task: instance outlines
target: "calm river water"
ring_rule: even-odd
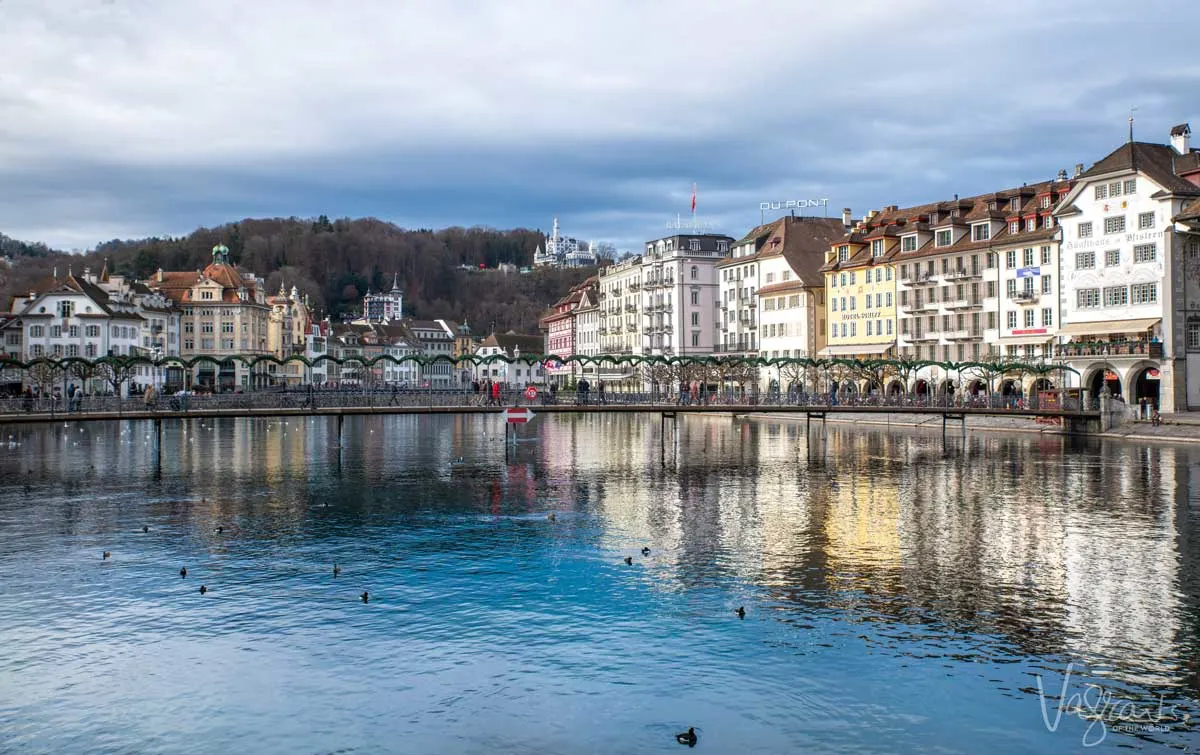
[[[0,448],[0,753],[643,753],[679,751],[673,734],[694,726],[702,749],[716,753],[1047,753],[1200,748],[1200,448],[1088,443],[1003,435],[962,438],[835,427],[806,436],[804,426],[702,417],[681,419],[661,465],[658,417],[542,416],[520,430],[523,440],[506,463],[499,418],[398,416],[348,419],[340,449],[332,419],[165,421],[160,463],[149,424],[121,423],[2,428]]]

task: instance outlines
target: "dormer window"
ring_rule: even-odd
[[[1051,196],[1044,196],[1041,201],[1041,208],[1048,209],[1051,205]]]
[[[1015,211],[1019,211],[1021,208],[1021,201],[1020,197],[1016,197],[1011,200],[1010,205],[1011,210]]]
[[[872,240],[872,257],[881,257],[884,252],[884,241],[881,239]]]
[[[845,262],[848,260],[849,252],[849,245],[842,245],[837,248],[838,260],[840,262]]]
[[[902,238],[902,251],[907,252],[915,251],[917,248],[917,236],[913,235],[909,235]]]
[[[952,209],[950,212],[950,217],[953,218],[958,218],[959,216],[959,210],[957,209]]]
[[[952,236],[952,232],[949,230],[939,230],[936,234],[935,244],[939,247],[951,246],[953,241]]]
[[[1026,220],[1026,231],[1031,232],[1036,230],[1037,226],[1037,222],[1036,218],[1030,218]]]
[[[982,223],[972,226],[972,237],[974,241],[985,241],[990,239],[990,232],[991,234],[990,224],[986,223]]]
[[[205,290],[201,292],[201,299],[206,300],[211,300],[213,297],[213,292],[210,290]]]
[[[729,246],[729,242],[725,241],[717,241],[717,251],[720,253],[724,253],[728,252]]]
[[[690,239],[689,242],[689,251],[700,251],[701,247],[699,239]]]
[[[1013,221],[1009,223],[1009,234],[1016,234],[1020,232],[1020,225],[1019,221]]]

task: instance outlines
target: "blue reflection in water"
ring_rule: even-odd
[[[1185,716],[1197,714],[1199,455],[1195,449],[1071,443],[1043,437],[973,437],[943,445],[940,436],[832,427],[806,436],[803,426],[694,417],[666,427],[667,466],[661,466],[658,417],[542,417],[518,431],[524,439],[507,464],[496,417],[377,417],[348,419],[340,450],[333,421],[322,419],[165,422],[160,457],[148,423],[6,428],[0,442],[0,738],[5,752],[675,752],[674,734],[693,725],[711,752],[1064,752],[1121,747],[1200,746]]]

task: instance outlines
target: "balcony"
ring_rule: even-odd
[[[604,326],[600,326],[598,329],[598,333],[601,335],[606,335],[608,332],[608,328]]]
[[[901,305],[901,311],[910,313],[914,313],[930,311],[934,311],[938,309],[938,306],[936,302],[925,302],[918,300],[906,305]]]
[[[981,338],[981,332],[969,329],[942,331],[942,337],[948,340],[968,340]]]
[[[1040,297],[1039,293],[1035,291],[1022,290],[1023,291],[1008,292],[1008,298],[1020,303],[1033,303],[1038,301]]]
[[[630,333],[635,333],[639,327],[634,323],[630,323],[626,325],[626,331]]]
[[[634,281],[629,284],[628,289],[631,292],[636,292],[642,289],[642,285],[640,282]]]
[[[968,280],[982,277],[982,271],[977,268],[972,269],[964,268],[959,268],[947,271],[944,276],[947,280]]]
[[[982,307],[982,301],[978,299],[968,298],[958,299],[948,301],[943,303],[943,306],[948,309],[973,309]]]
[[[912,342],[920,342],[935,341],[939,340],[940,336],[938,331],[927,331],[923,332],[918,332],[908,336],[908,340]]]
[[[1157,359],[1161,359],[1163,355],[1162,343],[1142,340],[1132,341],[1086,341],[1065,343],[1055,348],[1057,356],[1065,358],[1087,357],[1118,358],[1126,357],[1130,358],[1147,357]]]
[[[629,313],[633,313],[637,311],[637,306],[634,304],[625,304],[625,312]]]

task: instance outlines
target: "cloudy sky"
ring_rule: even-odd
[[[259,216],[378,216],[407,227],[480,226],[548,228],[554,214],[569,233],[630,248],[658,235],[677,213],[688,214],[693,183],[698,184],[698,215],[734,236],[758,222],[760,200],[829,197],[830,215],[994,190],[1052,177],[1060,169],[1094,162],[1126,138],[1131,106],[1139,140],[1165,141],[1170,126],[1188,120],[1200,132],[1200,60],[1194,55],[1197,12],[1190,0],[1024,0],[953,4],[932,0],[847,0],[820,4],[795,0],[409,0],[338,3],[292,0],[0,0],[0,233],[68,248],[86,248],[106,239],[187,233],[199,226]]]

